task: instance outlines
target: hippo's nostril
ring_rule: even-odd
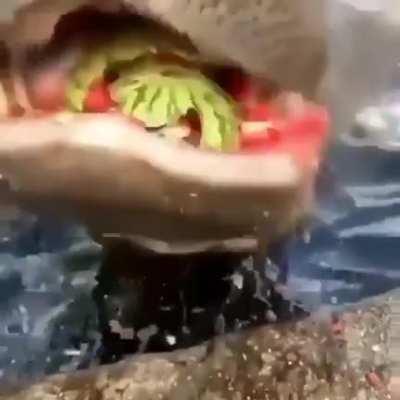
[[[357,124],[352,128],[350,133],[352,138],[360,140],[364,139],[368,137],[368,133],[364,126]]]

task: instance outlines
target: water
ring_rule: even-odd
[[[320,301],[329,301],[329,297],[338,297],[340,301],[356,301],[366,297],[384,292],[400,285],[400,270],[398,264],[400,253],[398,242],[400,231],[399,227],[400,195],[399,189],[400,177],[398,173],[400,166],[399,154],[386,152],[375,148],[352,148],[339,145],[332,153],[330,162],[332,166],[331,175],[325,178],[327,182],[314,228],[311,234],[312,239],[309,245],[298,242],[293,246],[291,269],[293,277],[322,280],[328,280],[320,289]],[[335,292],[340,291],[340,295],[330,292],[329,280],[335,281],[335,286],[341,284],[343,288],[336,288]],[[329,189],[329,182],[334,185],[335,189]],[[297,264],[294,260],[300,260]]]

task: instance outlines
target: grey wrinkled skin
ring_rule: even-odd
[[[38,0],[30,1],[28,6],[18,10],[16,30],[10,39],[18,46],[47,40],[51,34],[53,25],[57,22],[59,16],[84,4],[91,4],[106,10],[116,10],[123,4],[135,12],[149,17],[171,27],[190,38],[206,58],[214,61],[229,62],[243,66],[247,71],[262,78],[267,78],[277,82],[283,87],[303,93],[309,97],[315,97],[316,88],[326,67],[326,56],[324,2],[320,0],[249,0],[245,2],[238,0],[118,0]],[[37,19],[41,17],[41,25],[37,25]]]

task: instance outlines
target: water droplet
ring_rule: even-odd
[[[176,337],[173,335],[166,335],[165,340],[166,338],[167,343],[171,346],[175,345],[177,341]]]

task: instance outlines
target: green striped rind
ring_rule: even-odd
[[[145,126],[149,128],[174,125],[191,110],[195,111],[200,117],[202,129],[201,146],[215,150],[234,151],[239,148],[239,121],[234,102],[213,82],[197,71],[180,66],[156,62],[152,56],[158,50],[147,40],[127,35],[92,51],[89,51],[75,71],[67,92],[67,100],[69,108],[76,112],[83,112],[85,100],[91,87],[95,82],[103,79],[105,73],[110,69],[118,73],[120,77],[113,87],[113,98],[120,107],[122,112],[144,122]]]
[[[238,148],[239,121],[234,103],[221,89],[199,72],[176,65],[169,65],[157,63],[150,58],[128,69],[123,71],[114,86],[113,97],[121,107],[124,113],[142,121],[150,128],[168,125],[175,125],[181,117],[185,116],[191,110],[196,111],[200,118],[202,127],[202,135],[201,146],[217,150],[232,151]]]

